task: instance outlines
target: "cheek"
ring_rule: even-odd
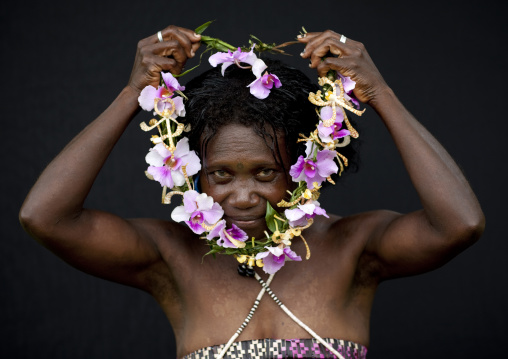
[[[233,196],[238,192],[247,189],[251,192],[250,195],[254,195],[259,197],[264,201],[269,201],[274,207],[281,200],[288,196],[286,190],[291,190],[290,186],[284,178],[268,183],[264,182],[248,181],[248,183],[241,183],[237,181],[226,184],[215,184],[212,180],[208,181],[204,178],[200,182],[201,191],[212,197],[214,201],[220,204],[224,202],[228,197]]]

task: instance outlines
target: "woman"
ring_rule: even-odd
[[[138,110],[138,95],[147,85],[158,86],[160,71],[180,73],[188,59],[194,56],[200,45],[200,36],[187,29],[171,26],[161,32],[163,42],[155,35],[140,41],[129,83],[107,110],[72,140],[44,171],[29,194],[20,212],[21,223],[31,235],[70,264],[88,273],[147,291],[158,301],[171,323],[176,337],[178,358],[202,348],[226,343],[245,317],[260,288],[252,279],[239,276],[236,272],[237,262],[226,256],[200,261],[207,249],[189,229],[177,223],[148,219],[125,220],[112,214],[83,208],[83,204],[96,177],[116,142]],[[377,112],[390,132],[421,200],[423,209],[409,214],[401,214],[389,211],[375,211],[342,218],[338,216],[320,217],[304,233],[313,253],[310,261],[286,264],[271,285],[272,290],[300,319],[322,337],[346,340],[343,344],[364,354],[369,342],[369,317],[376,287],[382,280],[429,271],[445,263],[480,237],[484,227],[484,217],[476,198],[458,167],[437,141],[407,112],[380,75],[362,44],[347,38],[345,43],[339,34],[327,31],[322,33],[310,33],[297,39],[306,47],[301,55],[323,77],[331,68],[356,81],[354,96]],[[213,129],[194,127],[194,147],[202,156],[201,189],[222,206],[228,224],[234,223],[250,236],[261,237],[265,228],[264,217],[267,201],[275,206],[293,186],[288,170],[296,153],[288,139],[293,135],[263,124],[254,127],[232,111],[231,120]],[[309,338],[309,334],[289,319],[271,299],[264,298],[239,340]],[[305,253],[304,243],[295,239],[292,249],[297,253]]]

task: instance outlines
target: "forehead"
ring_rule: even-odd
[[[209,141],[206,148],[206,155],[205,162],[207,166],[219,164],[238,163],[253,165],[272,165],[278,163],[273,156],[278,156],[277,151],[273,151],[269,146],[275,139],[268,137],[262,138],[253,128],[238,124],[232,124],[221,127],[218,131]],[[286,166],[289,160],[286,151],[285,136],[277,133],[276,137],[277,143],[273,143],[274,149],[277,144],[282,161]],[[273,131],[267,130],[266,132],[274,137]]]

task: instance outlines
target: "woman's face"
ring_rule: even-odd
[[[290,175],[284,173],[284,169],[277,164],[270,149],[262,138],[249,127],[237,124],[223,126],[209,142],[206,151],[206,156],[203,160],[203,169],[201,173],[200,185],[203,192],[213,197],[222,207],[225,213],[224,217],[229,227],[233,223],[245,231],[251,237],[262,238],[267,227],[265,221],[267,201],[275,208],[280,211],[275,205],[286,196],[286,192],[290,187]],[[287,166],[289,159],[286,153],[284,136],[278,136],[279,147],[283,162]]]

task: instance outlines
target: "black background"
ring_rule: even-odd
[[[0,290],[0,357],[10,358],[175,358],[174,340],[169,324],[153,299],[140,291],[97,279],[73,269],[29,238],[18,225],[17,213],[26,194],[44,167],[75,134],[104,110],[128,81],[137,41],[171,24],[193,28],[213,18],[218,20],[205,32],[234,44],[245,44],[251,32],[266,42],[281,42],[294,39],[303,24],[309,32],[331,29],[363,42],[390,86],[413,114],[440,140],[463,169],[484,208],[488,226],[481,240],[442,268],[424,275],[382,283],[373,309],[369,358],[477,358],[501,356],[508,331],[507,296],[508,270],[506,224],[506,99],[506,12],[502,2],[320,1],[198,1],[113,1],[59,2],[13,1],[1,3],[2,137],[1,215]],[[373,209],[385,208],[406,212],[420,208],[420,203],[384,126],[371,108],[358,120],[363,143],[361,168],[323,196],[322,205],[330,212],[345,215]],[[170,210],[159,203],[160,187],[144,177],[144,157],[150,145],[147,134],[139,130],[138,123],[150,117],[144,112],[133,121],[113,152],[95,184],[86,206],[107,210],[126,217],[150,217],[169,218]],[[305,61],[296,56],[285,59],[314,78]],[[296,55],[301,51],[300,45],[288,50]]]

